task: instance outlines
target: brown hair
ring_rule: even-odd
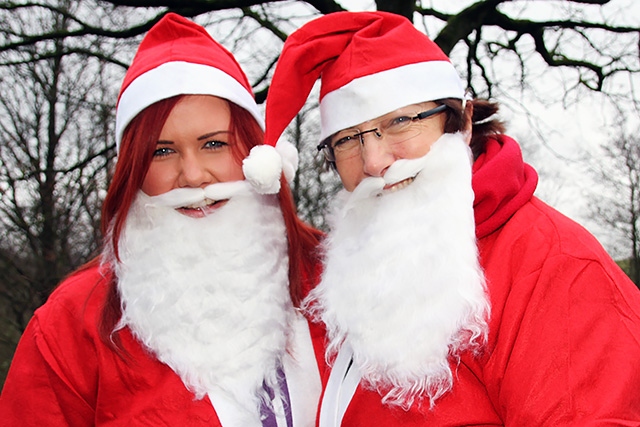
[[[472,121],[472,133],[470,145],[475,161],[478,156],[484,152],[486,143],[490,135],[501,134],[505,132],[505,126],[503,122],[496,117],[492,117],[498,112],[499,106],[497,103],[479,99],[470,100],[473,106]],[[449,107],[446,111],[447,116],[444,129],[444,133],[453,133],[464,130],[467,118],[466,113],[462,108],[462,101],[458,99],[448,98],[434,101],[439,104],[444,104]]]

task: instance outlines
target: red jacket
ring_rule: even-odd
[[[126,361],[104,345],[98,335],[97,323],[107,288],[96,267],[76,274],[61,284],[52,294],[45,305],[36,311],[21,339],[13,360],[0,400],[0,424],[5,427],[106,426],[181,426],[221,426],[220,422],[208,396],[199,401],[186,389],[181,380],[170,368],[157,360],[135,340],[127,328],[122,331],[123,346],[129,353],[130,358]],[[324,331],[312,325],[310,329],[313,339],[322,339]]]
[[[475,212],[481,261],[486,275],[492,310],[488,346],[479,359],[465,353],[457,366],[452,365],[454,384],[452,391],[436,401],[435,409],[414,406],[408,411],[383,405],[380,396],[359,386],[345,413],[342,423],[345,427],[442,426],[640,426],[640,292],[609,256],[593,236],[580,226],[533,196],[537,181],[536,172],[523,162],[518,144],[507,136],[490,142],[485,153],[474,164],[473,186],[476,195]]]

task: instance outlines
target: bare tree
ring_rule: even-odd
[[[621,0],[568,0],[563,2],[494,0],[465,1],[457,10],[447,6],[446,10],[420,6],[421,2],[410,0],[376,0],[377,9],[401,14],[411,19],[416,18],[427,28],[440,27],[438,33],[432,36],[448,55],[457,47],[464,47],[467,51],[460,57],[466,65],[466,74],[469,86],[480,85],[476,91],[491,96],[501,85],[500,75],[494,67],[497,59],[508,57],[521,65],[516,80],[523,85],[528,85],[530,57],[534,56],[549,67],[570,70],[565,82],[567,94],[580,88],[608,92],[617,97],[625,95],[606,84],[613,77],[639,73],[638,36],[640,26],[637,22],[625,24],[625,9],[616,9]],[[258,26],[269,31],[281,40],[303,20],[310,18],[309,11],[312,7],[315,15],[344,10],[340,4],[332,0],[314,0],[294,2],[275,2],[260,0],[233,0],[212,2],[205,0],[167,0],[163,1],[133,0],[85,1],[77,13],[49,4],[33,2],[23,4],[0,2],[0,12],[35,11],[45,8],[53,15],[64,16],[72,25],[62,31],[50,31],[37,27],[28,30],[5,32],[0,45],[0,52],[19,52],[26,47],[63,38],[70,41],[65,51],[69,54],[81,52],[86,55],[92,55],[126,66],[126,60],[116,54],[79,46],[81,40],[88,38],[130,39],[143,34],[169,10],[188,17],[211,16],[210,12],[235,11],[237,20],[255,20]],[[104,18],[116,10],[145,11],[126,15],[128,19],[118,22]],[[260,74],[267,77],[277,57],[277,51]],[[52,54],[46,48],[39,51],[41,59]],[[9,24],[11,17],[5,13],[2,24]],[[634,92],[627,97],[637,102],[638,98]],[[513,77],[514,69],[507,71]]]
[[[336,172],[325,164],[324,157],[316,149],[319,142],[314,138],[316,134],[315,130],[319,127],[317,104],[309,104],[296,117],[293,123],[287,130],[285,136],[296,145],[299,153],[299,171],[294,180],[292,187],[299,215],[315,227],[326,231],[328,227],[325,218],[330,206],[331,195],[337,192],[342,186]]]
[[[637,22],[626,23],[624,6],[631,0],[568,0],[563,2],[492,0],[467,0],[445,8],[427,7],[427,3],[410,0],[376,0],[376,7],[381,10],[402,14],[423,28],[454,60],[466,79],[469,87],[479,96],[498,99],[511,104],[508,108],[517,108],[517,92],[537,88],[541,80],[548,87],[550,79],[545,70],[560,70],[555,99],[545,94],[550,100],[567,104],[584,99],[585,92],[593,91],[606,94],[615,102],[640,110],[640,99],[632,82],[640,77],[640,56],[638,50],[640,27]],[[276,63],[281,45],[291,31],[315,16],[342,10],[342,5],[332,0],[319,0],[276,2],[263,0],[232,0],[217,2],[205,0],[170,0],[160,1],[138,0],[82,0],[71,10],[65,1],[19,3],[0,1],[0,28],[9,28],[0,32],[0,67],[61,55],[81,55],[109,62],[124,70],[132,57],[133,49],[105,49],[105,42],[134,43],[169,10],[196,19],[234,52],[247,70],[260,104],[265,99],[271,74]],[[13,22],[15,14],[31,16],[38,14],[66,19],[67,27],[53,31],[48,27],[37,25],[16,27]],[[52,51],[55,40],[65,40],[59,51]]]
[[[118,83],[131,60],[140,38],[167,12],[172,11],[197,20],[236,55],[247,72],[260,104],[264,101],[282,43],[293,30],[317,15],[344,10],[335,0],[284,1],[248,0],[81,0],[16,1],[0,0],[0,193],[0,234],[0,330],[7,331],[0,339],[13,344],[35,308],[41,304],[63,275],[89,258],[101,242],[97,227],[101,200],[114,154],[113,133],[113,114]],[[440,9],[415,0],[376,0],[377,9],[404,15],[430,35],[452,58],[474,92],[479,96],[516,101],[518,91],[535,89],[542,80],[548,85],[547,70],[560,70],[560,100],[566,104],[580,100],[589,92],[603,93],[618,103],[639,110],[638,86],[633,84],[640,74],[639,22],[626,23],[625,11],[619,4],[633,0],[567,0],[563,2],[491,0],[468,0]],[[317,172],[323,160],[315,154],[315,110],[310,105],[289,129],[289,137],[300,146],[301,168],[293,187],[301,215],[312,224],[323,229],[328,197],[340,187],[332,171]]]
[[[3,237],[0,241],[0,303],[2,332],[0,344],[14,344],[35,309],[45,301],[51,291],[64,276],[91,257],[99,242],[99,218],[101,203],[108,181],[108,171],[114,155],[113,121],[113,107],[115,96],[113,77],[106,72],[101,61],[94,57],[89,59],[66,54],[64,38],[47,41],[49,56],[41,59],[36,46],[25,47],[20,53],[20,60],[10,67],[0,67],[0,85],[4,88],[0,93],[0,229]],[[11,25],[49,27],[51,31],[66,31],[70,24],[69,18],[55,14],[44,21],[43,16],[34,16],[26,20],[16,17]]]
[[[632,280],[640,287],[640,145],[639,128],[634,132],[627,133],[621,129],[618,135],[611,140],[609,144],[602,146],[603,154],[593,168],[595,180],[592,208],[591,214],[594,220],[609,228],[612,236],[616,239],[613,245],[615,252],[624,259],[623,266]]]

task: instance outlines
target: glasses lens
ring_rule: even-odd
[[[361,143],[360,138],[355,132],[351,131],[349,132],[340,132],[331,138],[330,146],[336,161],[337,160],[346,159],[358,155],[360,152],[360,147]]]
[[[409,115],[405,113],[399,113],[399,114],[389,117],[381,121],[379,125],[379,128],[385,139],[387,144],[393,145],[398,144],[415,137],[420,134],[421,126],[414,119],[415,115]]]
[[[317,150],[322,152],[324,156],[326,161],[330,162],[334,162],[335,158],[331,147],[331,142],[330,138],[328,138],[324,140],[317,146]]]
[[[416,105],[403,108],[380,118],[377,122],[367,125],[367,130],[361,131],[353,129],[341,131],[332,136],[324,148],[326,160],[333,161],[338,161],[360,155],[362,146],[367,135],[371,133],[384,144],[391,146],[402,143],[420,135],[423,125],[422,120],[427,119],[445,110],[446,106],[440,105],[432,109],[420,112],[420,107]]]

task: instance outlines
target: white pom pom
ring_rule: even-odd
[[[296,147],[289,141],[283,137],[278,140],[275,148],[282,158],[282,166],[283,172],[288,183],[291,183],[295,177],[296,172],[298,168],[298,151]]]
[[[260,145],[252,148],[248,157],[243,160],[243,171],[246,179],[252,184],[256,191],[262,194],[274,194],[278,192],[280,188],[280,177],[282,173],[282,159],[279,153],[272,146],[266,145]]]

